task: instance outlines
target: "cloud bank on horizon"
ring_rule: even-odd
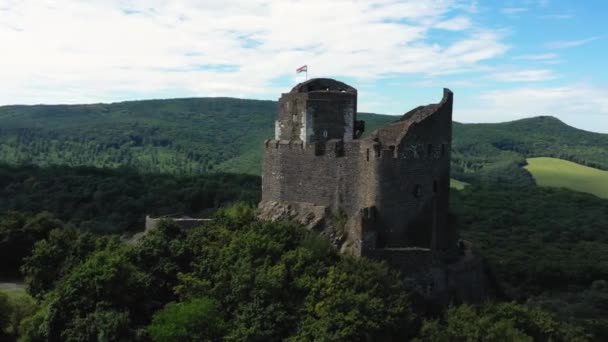
[[[0,5],[0,40],[3,44],[0,62],[0,105],[10,104],[109,102],[135,99],[204,96],[225,96],[264,99],[275,99],[303,78],[295,76],[295,69],[306,63],[309,67],[308,77],[335,77],[359,88],[359,110],[380,113],[400,114],[419,104],[437,102],[441,96],[441,87],[449,87],[456,93],[455,120],[465,122],[498,122],[539,115],[553,115],[578,128],[608,133],[608,70],[603,66],[608,57],[604,23],[608,4],[549,0],[511,0],[503,2],[462,0],[335,0],[221,0],[204,1],[118,0],[95,1],[61,0],[1,0]]]

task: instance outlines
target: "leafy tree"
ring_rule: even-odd
[[[12,312],[12,308],[9,302],[8,294],[7,296],[4,292],[0,292],[0,338],[4,339],[9,336],[10,317]]]
[[[28,291],[33,297],[41,299],[50,291],[54,288],[58,281],[71,272],[73,268],[81,263],[89,255],[98,250],[104,249],[119,248],[119,243],[117,239],[110,237],[97,237],[90,233],[83,233],[72,227],[68,226],[60,229],[55,229],[51,231],[48,238],[37,242],[32,250],[32,254],[25,259],[21,270],[25,276],[25,279]]]
[[[139,269],[146,273],[150,282],[155,285],[149,289],[150,305],[155,305],[161,307],[166,303],[176,300],[173,289],[177,282],[177,277],[179,272],[185,272],[189,270],[189,265],[192,259],[186,244],[186,232],[176,224],[169,221],[163,221],[153,230],[147,233],[141,241],[128,251],[128,255],[133,264],[138,266]]]
[[[148,327],[147,330],[153,341],[161,342],[180,341],[204,342],[207,341],[220,341],[225,332],[226,325],[222,317],[222,313],[218,310],[218,304],[214,300],[207,298],[198,298],[186,302],[178,303],[171,303],[154,315],[152,322]]]
[[[513,303],[488,303],[479,308],[466,304],[455,307],[450,307],[446,312],[444,321],[426,321],[423,325],[420,335],[415,341],[548,341],[587,341],[588,337],[578,328],[557,321],[553,315],[537,307],[520,305]]]
[[[147,276],[131,264],[122,250],[105,250],[94,253],[83,263],[74,268],[71,272],[57,284],[57,288],[50,295],[48,301],[48,312],[45,322],[47,326],[49,340],[55,341],[64,340],[89,340],[90,336],[118,336],[122,339],[129,340],[133,338],[134,331],[126,331],[127,317],[123,313],[127,313],[129,318],[137,325],[146,320],[150,313],[147,307],[146,295],[147,289],[151,284],[147,283]],[[87,329],[87,322],[98,322],[102,325],[98,327],[91,327],[92,331]]]
[[[36,241],[43,239],[48,235],[51,230],[62,226],[61,222],[48,212],[44,212],[31,216],[16,212],[9,212],[0,217],[0,260],[2,260],[2,267],[0,270],[0,275],[9,276],[13,276],[17,274],[22,261],[30,252]]]
[[[330,341],[370,341],[389,340],[397,336],[413,335],[412,326],[414,315],[411,310],[406,292],[397,274],[390,271],[386,265],[374,263],[361,258],[345,257],[337,265],[329,267],[326,276],[313,283],[304,304],[303,311],[304,315],[299,324],[298,331],[291,341],[325,340]]]
[[[104,303],[98,303],[96,309],[92,312],[88,313],[83,317],[79,317],[73,320],[62,334],[65,338],[65,342],[92,341],[121,341],[128,342],[134,339],[136,333],[131,331],[130,320],[128,312],[116,310],[111,308],[106,308]]]

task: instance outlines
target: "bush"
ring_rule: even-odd
[[[162,342],[182,341],[186,342],[190,341],[194,342],[219,341],[224,334],[226,326],[221,314],[217,307],[217,303],[213,300],[208,298],[198,298],[186,302],[178,303],[171,303],[154,315],[152,322],[147,329],[148,332],[153,341]]]

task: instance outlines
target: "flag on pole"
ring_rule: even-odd
[[[307,65],[304,65],[296,69],[296,73],[308,72],[307,71]]]

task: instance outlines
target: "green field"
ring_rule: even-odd
[[[531,173],[539,186],[561,187],[576,191],[590,193],[602,198],[608,198],[608,172],[567,161],[553,158],[540,157],[538,158],[531,158],[527,159],[528,164],[525,168]]]
[[[469,183],[464,182],[451,178],[450,181],[450,187],[457,190],[461,190],[465,188]]]

